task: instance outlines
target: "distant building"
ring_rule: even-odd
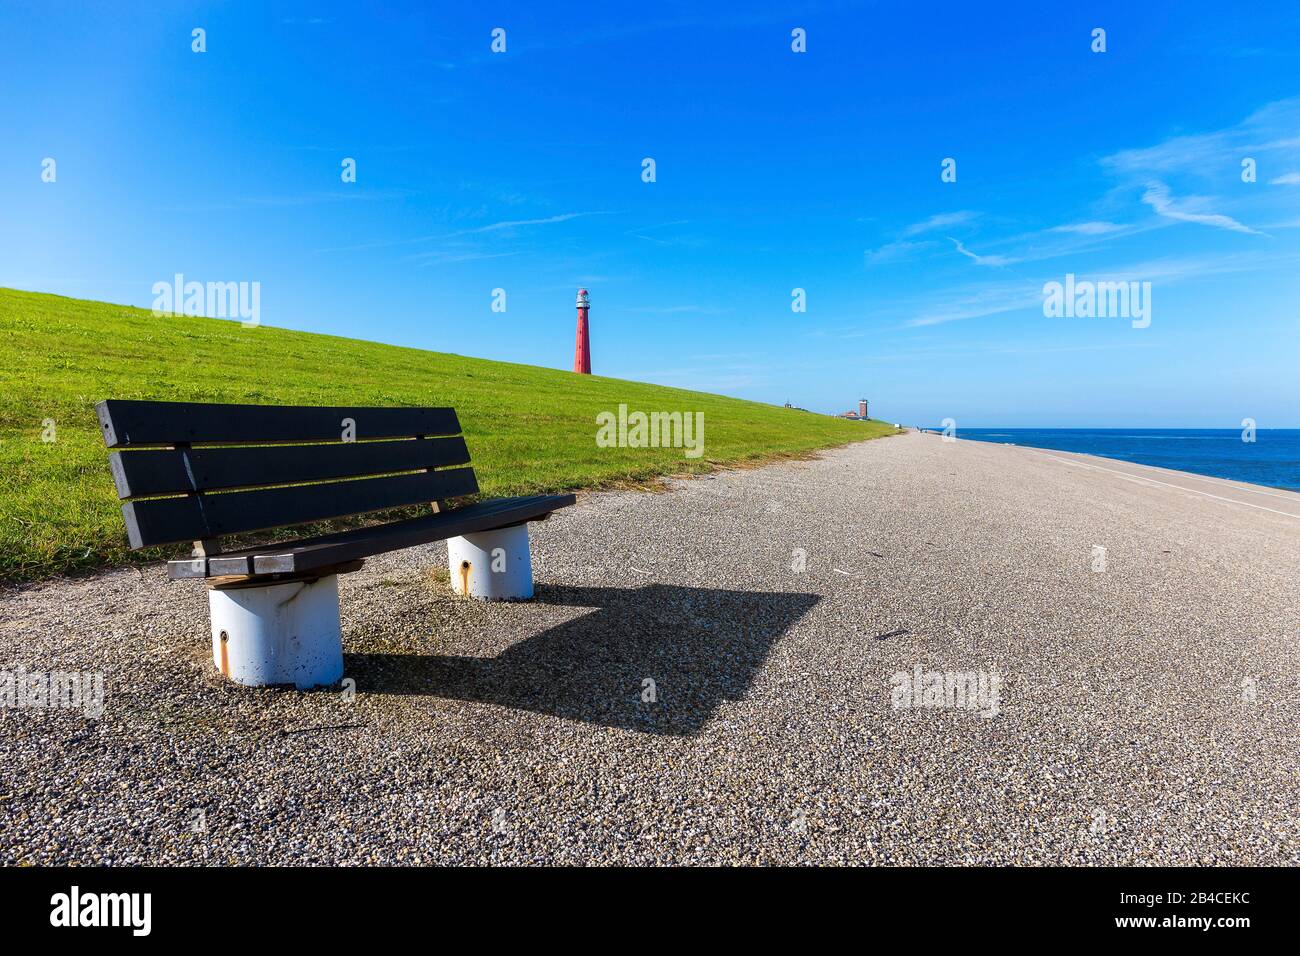
[[[587,289],[578,289],[576,300],[577,316],[574,368],[574,373],[585,374],[591,374],[591,362],[589,332],[589,295]]]
[[[864,421],[869,419],[868,404],[868,400],[864,398],[859,400],[858,407],[856,411],[851,410],[835,416],[851,420],[859,420]]]

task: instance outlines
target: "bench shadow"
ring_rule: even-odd
[[[538,586],[535,603],[591,608],[591,612],[516,643],[494,658],[406,654],[346,654],[345,672],[362,692],[402,695],[429,695],[494,704],[606,726],[666,735],[688,736],[698,733],[723,701],[742,699],[777,640],[821,598],[815,594],[718,590],[655,584],[634,588]],[[655,703],[642,701],[646,678],[654,680]]]

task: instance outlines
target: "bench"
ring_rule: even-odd
[[[453,590],[483,599],[527,599],[534,594],[526,525],[576,501],[573,495],[545,495],[495,499],[449,509],[447,500],[477,494],[478,486],[455,410],[448,408],[315,407],[106,400],[96,407],[132,550],[190,542],[191,556],[167,562],[171,579],[203,579],[208,585],[214,661],[223,675],[248,686],[294,685],[303,688],[336,684],[343,670],[337,575],[358,570],[367,557],[446,539]],[[429,513],[357,528],[248,546],[247,535],[412,506],[428,505]]]

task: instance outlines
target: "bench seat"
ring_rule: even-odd
[[[557,509],[575,504],[575,495],[569,494],[505,498],[486,501],[449,511],[383,524],[327,534],[311,538],[274,543],[208,557],[174,560],[168,563],[169,576],[174,579],[214,577],[233,575],[303,574],[372,556],[417,545],[544,518]]]
[[[573,494],[514,497],[453,506],[481,493],[455,409],[439,407],[274,406],[109,399],[96,406],[131,549],[191,544],[190,557],[168,561],[169,577],[206,581],[214,666],[226,677],[244,686],[334,687],[344,674],[338,577],[361,569],[367,557],[441,540],[446,542],[450,587],[454,593],[482,600],[528,600],[534,593],[528,524],[576,502]],[[321,523],[420,507],[431,509],[417,516],[313,535]],[[311,536],[251,545],[255,534]]]

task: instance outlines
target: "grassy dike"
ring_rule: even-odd
[[[0,581],[14,583],[131,560],[93,405],[104,398],[280,404],[452,406],[457,409],[485,497],[608,487],[791,455],[894,433],[887,423],[858,423],[705,393],[267,327],[245,329],[235,322],[193,317],[154,317],[149,310],[0,288]],[[703,457],[687,459],[681,449],[603,448],[596,446],[597,414],[616,411],[621,402],[633,410],[704,412],[705,440]],[[42,440],[52,419],[56,441]]]

